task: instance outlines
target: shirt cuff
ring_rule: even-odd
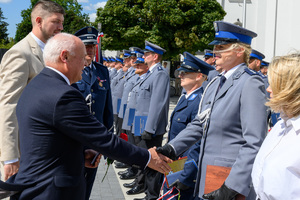
[[[19,159],[17,157],[16,159],[5,161],[4,160],[4,165],[9,164],[11,164],[19,161]]]
[[[145,169],[148,165],[151,159],[151,154],[149,150],[148,149],[149,157],[148,161],[145,167]]]

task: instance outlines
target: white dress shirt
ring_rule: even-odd
[[[283,119],[276,123],[264,141],[257,155],[253,166],[252,175],[253,185],[257,195],[260,200],[300,200],[300,128],[300,116],[289,119]]]

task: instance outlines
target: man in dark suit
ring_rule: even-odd
[[[95,57],[98,32],[96,28],[92,27],[85,27],[73,34],[79,38],[84,42],[87,53],[86,57],[87,65],[83,71],[81,80],[72,85],[76,88],[82,93],[86,100],[91,112],[96,118],[100,122],[109,130],[107,131],[113,132],[113,117],[112,100],[110,86],[109,73],[107,68],[100,63],[93,61]],[[90,195],[97,172],[97,168],[85,168],[85,176],[87,185],[86,192],[86,200],[89,200]]]
[[[156,153],[154,148],[148,150],[140,148],[120,139],[111,133],[91,114],[81,93],[70,85],[82,79],[82,71],[86,62],[85,58],[86,54],[86,50],[84,45],[80,39],[75,36],[64,33],[56,35],[47,42],[44,51],[44,60],[47,67],[28,84],[19,100],[17,107],[17,116],[20,129],[20,138],[21,160],[19,172],[8,181],[18,184],[34,184],[13,197],[16,199],[63,199],[82,200],[85,196],[85,189],[84,166],[93,167],[97,166],[98,160],[95,165],[91,164],[92,158],[96,155],[96,151],[88,150],[84,151],[82,146],[87,146],[111,158],[131,165],[135,165],[144,168],[147,166],[163,173],[167,172],[171,169],[166,162],[171,162],[171,160]]]

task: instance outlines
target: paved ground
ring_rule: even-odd
[[[97,174],[96,178],[90,199],[91,200],[132,200],[135,198],[142,198],[146,195],[144,193],[136,195],[127,195],[126,192],[129,189],[124,187],[123,186],[124,183],[129,183],[133,181],[133,179],[131,180],[124,181],[119,179],[117,172],[125,170],[123,169],[118,169],[114,168],[114,164],[110,166],[106,177],[105,178],[103,182],[101,182],[104,176],[106,168],[107,168],[106,161],[102,159],[100,165],[99,165]],[[170,99],[170,105],[169,116],[170,116],[178,100],[178,97],[173,97],[171,98]],[[166,133],[164,139],[166,139],[167,135]]]

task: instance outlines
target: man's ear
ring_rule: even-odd
[[[41,27],[41,26],[43,19],[39,16],[37,17],[36,17],[35,21],[38,26]]]
[[[63,50],[62,52],[61,50],[60,59],[63,63],[67,63],[68,61],[68,55],[69,55],[67,50]]]

